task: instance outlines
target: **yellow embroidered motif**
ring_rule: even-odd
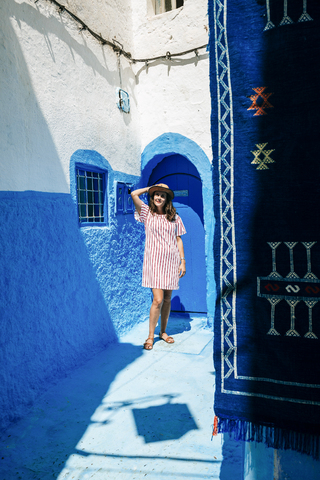
[[[270,156],[270,155],[274,150],[275,149],[265,150],[264,149],[268,144],[269,143],[265,143],[261,144],[256,144],[256,147],[259,149],[251,152],[254,156],[254,160],[250,163],[256,165],[258,165],[256,170],[263,170],[268,169],[270,168],[266,165],[271,163],[275,163],[275,162]]]

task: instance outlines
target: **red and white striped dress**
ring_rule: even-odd
[[[180,256],[177,243],[177,237],[187,233],[181,219],[177,214],[175,220],[171,222],[167,220],[165,215],[152,214],[149,208],[146,204],[142,203],[140,216],[135,210],[135,219],[145,225],[145,232],[146,236],[143,267],[142,284],[143,287],[170,290],[175,290],[179,289],[179,274]]]

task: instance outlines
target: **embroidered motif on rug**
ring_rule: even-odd
[[[320,281],[311,270],[311,247],[318,242],[301,242],[307,250],[306,265],[307,272],[302,279],[294,271],[294,263],[293,248],[299,242],[283,242],[290,249],[290,272],[283,278],[276,270],[276,262],[275,249],[282,242],[278,242],[275,248],[271,244],[272,252],[272,271],[269,276],[257,278],[257,295],[268,300],[271,306],[271,325],[267,335],[280,335],[275,326],[275,308],[282,300],[286,301],[289,307],[287,317],[281,316],[281,324],[290,323],[290,327],[285,333],[286,336],[295,337],[303,336],[309,339],[318,339],[318,337],[313,331],[312,325],[313,323],[312,309],[320,300]],[[296,317],[296,307],[300,302],[304,302],[308,310],[305,309],[301,315],[300,322],[303,326],[303,330],[301,334],[295,329]]]
[[[264,110],[269,108],[273,108],[273,106],[268,100],[268,98],[273,94],[265,92],[266,88],[267,87],[257,87],[252,89],[256,92],[256,95],[252,95],[248,97],[252,100],[252,105],[247,109],[250,110],[255,110],[257,111],[253,114],[256,116],[261,115],[265,115],[268,113]],[[259,102],[258,104],[259,100],[263,101],[260,105]]]
[[[294,25],[296,23],[288,15],[288,0],[283,0],[283,17],[278,26],[290,25]],[[266,0],[266,9],[267,23],[264,28],[264,31],[267,31],[271,29],[277,26],[271,21],[272,15],[272,11],[270,7],[270,0]],[[302,8],[302,12],[296,22],[303,22],[314,21],[307,11],[307,0],[303,0]],[[277,3],[280,4],[280,2]]]
[[[270,156],[270,155],[274,150],[275,149],[265,150],[264,149],[268,144],[269,143],[265,143],[261,144],[257,144],[256,147],[259,149],[251,152],[254,156],[254,160],[250,164],[257,165],[258,165],[256,169],[259,170],[265,170],[270,168],[266,165],[274,162],[274,161]]]

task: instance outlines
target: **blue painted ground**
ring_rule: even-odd
[[[176,341],[174,345],[169,345],[157,338],[152,352],[144,351],[141,346],[147,335],[147,324],[140,324],[116,344],[112,345],[48,390],[36,403],[27,416],[9,428],[1,439],[0,480],[26,479],[34,480],[141,479],[199,479],[228,478],[226,465],[222,466],[222,436],[211,438],[213,415],[212,411],[214,375],[212,357],[212,332],[206,326],[206,318],[170,317],[168,332],[174,335]],[[243,466],[239,465],[239,477],[235,473],[237,457],[233,446],[231,468],[234,480],[243,478]]]

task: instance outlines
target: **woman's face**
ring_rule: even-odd
[[[154,195],[154,202],[155,206],[161,209],[163,208],[166,202],[167,198],[167,194],[164,192],[158,192],[156,191]]]

